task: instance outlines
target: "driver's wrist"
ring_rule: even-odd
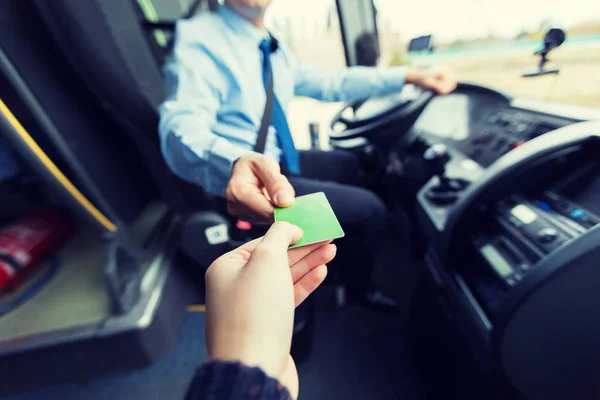
[[[408,83],[415,84],[419,84],[422,80],[424,75],[422,71],[414,68],[409,68],[407,71],[405,80],[407,84]]]

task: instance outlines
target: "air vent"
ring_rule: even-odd
[[[548,132],[558,129],[559,127],[548,123],[546,122],[538,122],[535,127],[535,128],[531,133],[531,137],[532,139],[542,135]]]

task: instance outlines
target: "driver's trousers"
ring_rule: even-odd
[[[386,216],[386,207],[380,198],[372,192],[358,186],[361,169],[358,158],[352,153],[341,151],[324,152],[320,151],[300,151],[301,176],[295,176],[286,173],[285,167],[282,168],[296,192],[297,196],[320,192],[325,193],[345,232],[345,237],[334,242],[338,246],[337,256],[329,267],[337,270],[344,283],[351,292],[359,293],[368,289],[372,282],[372,274],[376,251],[383,242]]]

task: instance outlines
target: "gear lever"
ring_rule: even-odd
[[[441,183],[446,180],[446,165],[451,159],[451,157],[446,146],[442,144],[434,144],[426,150],[423,156],[428,165],[430,169],[440,180]]]
[[[464,180],[455,178],[449,178],[446,173],[446,167],[451,158],[448,148],[442,144],[434,144],[424,152],[423,157],[431,171],[438,178],[439,182],[428,191],[426,195],[429,200],[433,203],[440,206],[452,204],[458,199],[458,193],[463,190],[468,186],[468,182]]]

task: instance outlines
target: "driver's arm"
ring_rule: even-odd
[[[457,85],[456,75],[450,70],[438,67],[429,68],[424,70],[407,67],[396,67],[380,68],[359,66],[335,70],[325,70],[321,68],[307,65],[296,59],[295,66],[295,95],[309,97],[319,100],[333,102],[350,102],[362,100],[372,97],[384,96],[401,91],[405,83],[413,83],[425,89],[430,89],[439,94],[447,94],[453,91]]]
[[[406,81],[408,69],[407,67],[393,67],[382,69],[360,66],[334,70],[326,70],[297,61],[295,67],[295,94],[323,101],[334,102],[351,102],[365,99],[371,97],[383,96],[401,91]]]
[[[164,72],[167,98],[160,108],[160,122],[159,129],[163,155],[170,168],[175,174],[192,183],[199,185],[212,194],[223,196],[234,162],[252,151],[241,146],[237,146],[214,132],[218,111],[226,94],[227,86],[222,66],[218,65],[208,49],[190,39],[194,37],[188,26],[178,25],[177,39],[172,58],[165,67]]]

